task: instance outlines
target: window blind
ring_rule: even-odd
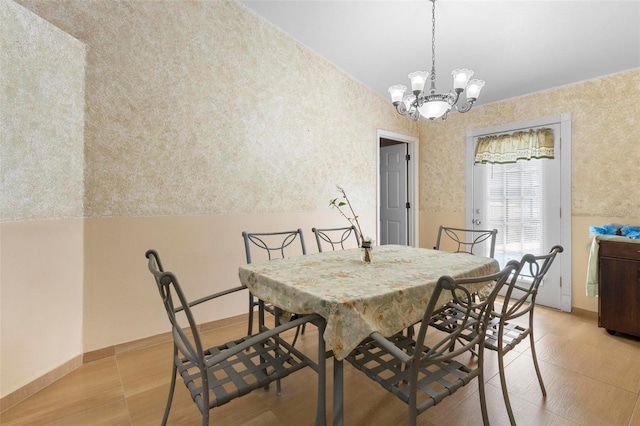
[[[486,165],[486,170],[484,174],[486,194],[484,198],[485,202],[484,211],[488,212],[488,229],[498,229],[496,244],[495,257],[503,267],[511,259],[519,260],[526,253],[546,253],[547,243],[544,230],[545,198],[545,187],[544,183],[545,167],[551,162],[543,160],[534,160],[500,164]]]

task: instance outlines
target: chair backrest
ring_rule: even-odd
[[[158,253],[154,250],[148,250],[145,255],[148,259],[148,267],[154,278],[172,328],[173,341],[175,346],[184,357],[199,367],[204,368],[204,355],[203,348],[198,330],[189,303],[182,290],[175,275],[170,272],[165,272],[160,261]],[[183,312],[187,320],[191,338],[185,333],[175,314],[179,312]],[[175,306],[174,301],[178,301],[179,305]]]
[[[265,258],[269,260],[276,258],[285,258],[287,255],[292,256],[306,254],[306,248],[302,229],[298,228],[297,230],[287,231],[270,232],[250,233],[243,230],[242,235],[244,240],[246,259],[248,265],[257,259],[254,258],[260,253]],[[293,243],[297,240],[299,241],[299,245]],[[260,249],[259,253],[257,249]]]
[[[442,250],[447,245],[454,246],[453,252],[460,252],[474,254],[483,254],[476,252],[487,244],[488,257],[494,258],[497,232],[497,229],[487,230],[447,227],[442,225],[439,227],[435,249]]]
[[[360,247],[360,239],[354,225],[349,227],[327,228],[311,228],[315,236],[319,253],[323,251],[323,245],[330,246],[332,250],[350,248],[349,241],[355,239],[356,247]]]
[[[525,254],[520,262],[520,267],[517,274],[511,282],[505,294],[502,308],[500,313],[494,313],[494,315],[504,318],[506,321],[521,316],[530,311],[533,310],[538,289],[555,259],[556,255],[563,252],[563,247],[559,245],[554,245],[548,254],[542,255]]]

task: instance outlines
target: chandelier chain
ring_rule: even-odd
[[[435,68],[435,0],[431,0],[432,2],[432,60],[431,81],[435,81],[436,77]]]

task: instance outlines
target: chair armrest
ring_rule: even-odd
[[[229,289],[210,295],[204,297],[193,301],[187,304],[190,308],[204,302],[220,297],[239,291],[248,289],[246,286],[239,286],[234,288]],[[174,312],[179,312],[185,309],[181,306],[176,308]]]
[[[205,360],[205,366],[210,367],[238,353],[243,351],[256,344],[290,329],[298,327],[300,325],[320,319],[322,319],[318,314],[309,314],[308,315],[304,315],[299,318],[273,328],[269,329],[250,337],[242,342],[242,343],[233,347]]]
[[[407,354],[386,338],[377,332],[374,332],[369,336],[378,343],[381,347],[387,351],[393,356],[405,363],[411,362],[412,357]]]

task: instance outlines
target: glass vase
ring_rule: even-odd
[[[362,242],[361,247],[361,258],[362,262],[367,263],[371,263],[372,257],[373,246],[371,241],[366,240]]]

